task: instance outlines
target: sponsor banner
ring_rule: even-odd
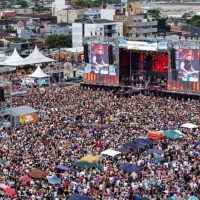
[[[157,45],[158,50],[167,50],[168,48],[168,42],[164,41],[159,41],[158,40]]]
[[[127,44],[127,49],[134,50],[150,51],[157,51],[157,42],[151,42],[135,41],[128,41]]]

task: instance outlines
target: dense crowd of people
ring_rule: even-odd
[[[196,146],[200,135],[199,129],[180,129],[180,125],[189,121],[200,126],[200,103],[196,100],[178,100],[151,96],[137,95],[130,98],[116,97],[114,92],[86,89],[71,86],[69,87],[45,89],[44,93],[37,90],[28,92],[22,97],[13,97],[12,107],[23,105],[28,105],[39,111],[40,118],[38,122],[1,131],[0,138],[0,159],[7,161],[0,164],[1,177],[0,182],[7,185],[16,190],[16,196],[10,197],[0,189],[0,199],[53,199],[66,199],[74,193],[82,194],[91,197],[96,200],[138,200],[142,199],[163,200],[170,198],[178,200],[187,200],[190,196],[195,196],[200,199],[200,159],[199,150]],[[130,150],[115,158],[107,156],[100,156],[96,166],[87,168],[76,168],[73,163],[88,154],[99,155],[104,149],[121,148],[123,143],[138,137],[146,137],[149,130],[161,130],[174,127],[184,132],[185,137],[175,140],[166,139],[154,142],[154,147],[164,151],[162,155],[148,154],[146,149],[141,149],[136,151]],[[120,170],[120,166],[128,162],[142,166],[142,171],[133,176]],[[29,182],[20,181],[20,177],[29,176],[31,168],[39,168],[47,173],[43,178],[34,178]],[[52,184],[48,182],[47,176],[55,176],[61,179],[61,184]],[[60,165],[65,166],[69,169],[64,171],[55,168]],[[10,106],[8,101],[4,106]]]

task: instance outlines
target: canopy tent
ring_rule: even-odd
[[[23,65],[24,60],[18,53],[16,49],[17,48],[15,48],[12,55],[8,57],[5,61],[1,62],[0,65],[7,66],[19,66]]]
[[[190,123],[186,123],[182,125],[181,124],[181,128],[188,128],[189,129],[198,128],[198,126],[194,124]]]
[[[74,194],[67,199],[69,200],[94,200],[92,199],[94,198],[90,197],[83,195],[78,194]]]
[[[36,45],[34,50],[28,57],[24,58],[23,63],[23,65],[36,64],[42,63],[55,62],[56,60],[49,58],[45,56],[41,53],[40,52],[37,47]]]
[[[166,130],[162,132],[165,134],[166,138],[171,139],[176,139],[181,138],[185,136],[181,131],[177,130]]]
[[[89,162],[90,163],[94,163],[98,160],[98,156],[94,156],[90,154],[89,154],[85,156],[80,159],[82,161]]]
[[[130,163],[127,163],[123,164],[121,167],[120,165],[120,169],[121,169],[126,172],[129,173],[137,172],[135,173],[142,171],[142,167],[141,166]]]
[[[38,78],[38,79],[42,78],[46,78],[50,76],[50,75],[47,74],[43,72],[43,71],[39,65],[37,68],[32,74],[28,75],[28,77],[33,78]]]
[[[121,152],[111,149],[108,149],[106,150],[102,152],[101,151],[101,155],[107,155],[112,157],[116,157],[114,156],[121,154]]]

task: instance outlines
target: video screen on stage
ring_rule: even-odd
[[[92,72],[99,74],[109,74],[109,58],[108,49],[108,45],[102,44],[91,44],[91,58]]]
[[[178,63],[177,67],[178,73],[178,79],[183,81],[190,82],[200,82],[200,51],[196,49],[179,49],[178,52]]]
[[[118,85],[119,81],[118,70],[117,71],[118,65],[118,51],[116,47],[112,45],[108,44],[98,44],[92,43],[90,46],[90,56],[89,63],[85,63],[85,74],[84,79],[87,81],[95,83],[108,84],[113,84]]]

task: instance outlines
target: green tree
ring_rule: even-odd
[[[27,1],[25,0],[18,0],[17,3],[19,6],[20,4],[22,8],[27,8],[28,6]]]
[[[187,20],[186,21],[187,24],[195,26],[200,26],[200,16],[198,15],[194,15],[193,17]]]
[[[89,8],[93,7],[93,2],[90,0],[79,0],[75,1],[75,7],[78,8]]]
[[[48,47],[51,48],[69,47],[68,48],[72,47],[72,38],[71,36],[57,35],[52,35],[48,36],[45,42]]]
[[[160,10],[156,9],[150,9],[152,10],[148,10],[147,14],[151,15],[153,18],[157,19],[161,18],[161,14]]]
[[[182,19],[187,20],[191,18],[192,18],[193,14],[193,12],[191,11],[189,12],[187,12],[182,15]]]
[[[0,40],[0,47],[3,47],[4,46],[4,42]]]

